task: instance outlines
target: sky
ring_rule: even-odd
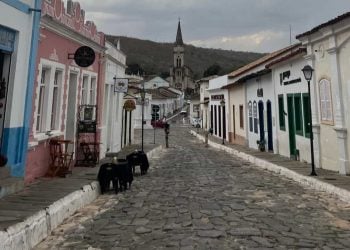
[[[86,20],[93,20],[99,30],[107,34],[125,36],[161,42],[175,42],[177,26],[180,17],[184,43],[207,48],[218,48],[227,50],[261,52],[265,53],[277,50],[296,42],[295,36],[307,31],[320,24],[328,21],[342,14],[350,11],[350,0],[78,0],[86,13]]]

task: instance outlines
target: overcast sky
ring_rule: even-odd
[[[86,10],[86,19],[94,21],[99,30],[107,34],[120,35],[161,42],[175,42],[178,18],[181,17],[181,23],[183,39],[186,44],[192,44],[196,46],[242,51],[269,52],[288,46],[290,42],[290,25],[292,32],[292,42],[295,42],[295,36],[350,10],[350,0],[79,0],[82,9]]]

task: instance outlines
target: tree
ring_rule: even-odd
[[[143,75],[144,71],[142,67],[137,63],[131,63],[133,64],[129,64],[126,70],[126,73],[130,75]]]
[[[221,66],[216,63],[214,63],[214,64],[210,66],[204,71],[203,76],[204,77],[215,75],[218,75],[221,70],[222,70]]]

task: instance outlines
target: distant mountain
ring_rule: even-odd
[[[106,35],[107,40],[115,44],[116,45],[119,38],[121,50],[127,55],[127,64],[130,68],[130,70],[135,70],[138,66],[142,68],[146,75],[156,74],[164,77],[168,76],[173,60],[173,43],[159,43],[147,40],[143,40],[135,38],[131,38],[122,36],[118,36]],[[263,56],[265,54],[258,53],[233,51],[218,49],[212,49],[196,47],[191,45],[185,45],[185,64],[187,65],[193,70],[195,79],[199,79],[203,77],[203,73],[211,66],[215,64],[220,66],[218,74],[223,75],[249,63]]]

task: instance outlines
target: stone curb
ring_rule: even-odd
[[[344,201],[350,203],[350,191],[343,189],[309,176],[305,176],[289,169],[262,159],[256,157],[237,150],[232,148],[227,147],[221,144],[208,140],[208,144],[212,147],[226,152],[232,154],[249,162],[261,168],[275,173],[285,177],[294,181],[305,187],[315,189],[313,190],[322,191],[335,196]],[[191,130],[190,133],[195,136],[200,140],[204,142],[205,140],[204,136],[196,133],[195,131]]]
[[[25,219],[24,221],[11,226],[4,231],[0,231],[0,250],[27,250],[31,249],[51,234],[50,233],[67,218],[72,215],[78,210],[89,204],[97,198],[100,194],[100,187],[98,181],[94,181],[89,184],[84,186],[79,190],[73,192],[55,202],[46,208]],[[160,145],[147,153],[147,157],[151,158],[158,153],[164,148]]]

